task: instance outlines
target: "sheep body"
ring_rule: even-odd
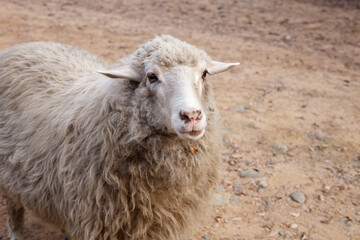
[[[206,84],[206,94],[202,97],[208,123],[205,136],[197,141],[182,139],[173,134],[168,134],[148,123],[157,115],[152,108],[150,94],[144,82],[136,83],[123,79],[112,79],[94,72],[97,69],[108,69],[108,65],[85,51],[63,44],[38,42],[19,45],[0,52],[0,192],[7,200],[9,209],[22,211],[22,205],[31,210],[39,218],[65,231],[68,236],[74,239],[104,240],[110,239],[138,240],[143,239],[170,240],[182,240],[196,223],[209,202],[210,194],[218,179],[217,172],[219,160],[219,143],[216,128],[217,115],[210,84]],[[147,49],[142,47],[134,59],[141,59],[141,52]],[[23,228],[21,224],[12,228]],[[16,224],[9,221],[10,226]]]

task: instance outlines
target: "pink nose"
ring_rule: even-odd
[[[180,119],[184,121],[186,123],[193,121],[196,122],[196,121],[200,121],[202,119],[202,115],[201,110],[195,110],[197,111],[188,112],[184,111],[180,111],[179,115]]]

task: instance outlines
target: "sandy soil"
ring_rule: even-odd
[[[7,0],[0,2],[0,49],[27,41],[56,41],[74,45],[88,50],[111,62],[127,55],[156,34],[171,34],[206,50],[214,59],[222,61],[240,61],[243,65],[219,76],[208,79],[213,82],[218,106],[222,113],[224,139],[222,180],[215,197],[213,211],[192,239],[236,240],[249,239],[360,239],[360,7],[357,0],[321,0],[256,0],[231,1],[211,0],[161,1],[122,0],[84,1]],[[27,213],[26,224],[27,239],[35,240],[60,239],[60,233],[41,223]],[[8,239],[5,226],[6,214],[3,202],[0,206],[0,240]],[[248,169],[256,169],[261,178],[241,178],[239,174]],[[306,195],[306,202],[301,204],[292,200],[289,195],[298,191]]]

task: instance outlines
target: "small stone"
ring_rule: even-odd
[[[292,35],[285,35],[283,38],[284,41],[290,41],[292,37],[290,36]]]
[[[258,170],[256,169],[248,169],[246,170],[245,170],[240,173],[240,177],[245,178],[260,178],[262,177]]]
[[[325,201],[325,199],[324,195],[320,194],[319,197],[320,202],[321,201]]]
[[[216,222],[221,224],[225,223],[225,219],[224,219],[220,216],[216,216],[215,219]]]
[[[301,215],[298,213],[291,212],[290,215],[294,217],[299,217]]]
[[[300,235],[300,240],[307,240],[308,239],[306,234],[304,233],[306,232],[302,232]]]
[[[231,157],[235,159],[241,159],[242,157],[242,155],[237,153],[234,153],[234,155],[233,153]]]
[[[331,189],[331,187],[327,185],[324,187],[324,191],[326,192],[329,192]]]
[[[320,220],[321,223],[326,224],[331,224],[333,222],[333,218],[331,217],[329,218],[324,220]]]
[[[308,136],[310,139],[315,140],[323,141],[324,139],[323,135],[322,135],[318,133],[309,133]]]
[[[298,225],[296,224],[291,224],[289,227],[292,229],[297,229],[298,227]]]
[[[360,217],[356,217],[355,220],[356,222],[360,222]]]
[[[267,223],[264,225],[263,224],[263,228],[268,229],[270,232],[271,230],[275,225],[273,222],[269,222]]]
[[[342,221],[345,226],[349,226],[350,224],[350,222],[354,221],[348,216],[347,216],[343,218]]]
[[[268,185],[266,181],[263,180],[258,182],[258,186],[262,188],[267,188]]]
[[[243,219],[240,217],[235,217],[230,219],[233,221],[241,221]]]
[[[209,235],[206,235],[202,236],[203,240],[210,240],[210,236]]]
[[[295,201],[296,202],[301,203],[301,204],[305,202],[306,200],[305,194],[301,192],[295,192],[290,195],[291,199]]]
[[[279,143],[276,143],[272,144],[273,153],[274,152],[278,152],[284,154],[286,154],[288,150],[287,146],[284,144]]]
[[[234,185],[233,188],[233,190],[236,195],[240,195],[243,189],[243,186],[239,184],[238,185]]]

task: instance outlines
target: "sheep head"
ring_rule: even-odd
[[[157,115],[156,121],[151,124],[159,128],[166,129],[171,133],[175,133],[180,137],[195,140],[200,138],[205,134],[206,128],[206,114],[203,108],[203,96],[206,90],[205,86],[207,74],[211,75],[225,71],[234,66],[239,65],[239,63],[224,63],[211,60],[209,56],[203,51],[187,43],[168,35],[153,38],[154,39],[143,45],[132,54],[129,63],[118,68],[98,72],[112,78],[123,78],[140,82],[140,86],[146,87],[151,92],[149,96],[153,98],[153,108]]]

